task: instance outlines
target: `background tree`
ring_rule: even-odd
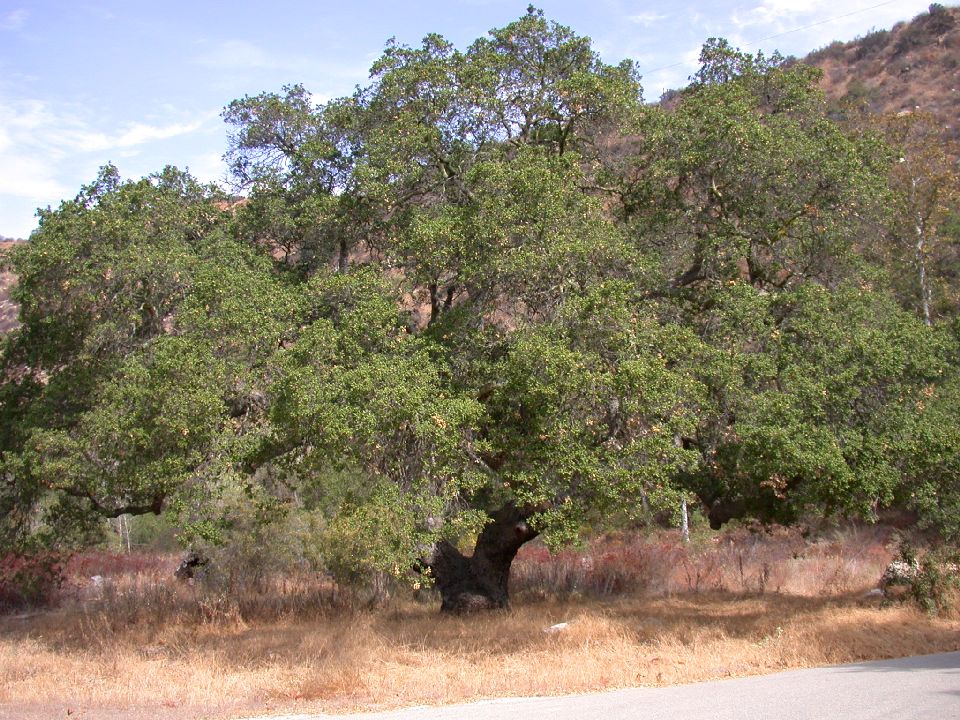
[[[910,306],[915,307],[928,326],[942,313],[955,315],[957,294],[956,274],[957,240],[951,226],[960,201],[960,177],[956,164],[958,146],[944,137],[941,129],[931,116],[918,112],[907,112],[881,120],[881,130],[897,156],[889,174],[895,205],[891,208],[888,233],[889,242],[884,259],[892,268],[892,276],[897,281],[908,280],[908,285],[900,290]]]
[[[244,238],[268,249],[273,256],[284,264],[307,272],[332,261],[342,270],[349,263],[349,254],[359,239],[353,229],[363,215],[363,204],[349,186],[351,162],[351,144],[343,124],[344,116],[341,107],[317,108],[302,84],[283,87],[283,94],[265,93],[232,101],[224,111],[223,118],[232,129],[225,158],[238,188],[250,190],[246,203],[240,204],[238,231]]]
[[[876,142],[849,134],[828,118],[823,97],[817,86],[820,71],[800,64],[786,65],[782,58],[754,57],[732,49],[725,41],[708,41],[701,56],[703,66],[673,109],[647,108],[637,125],[638,139],[633,149],[634,160],[619,183],[624,213],[639,241],[659,253],[673,288],[694,290],[734,279],[743,279],[759,290],[772,292],[809,279],[830,285],[855,272],[854,240],[862,235],[863,226],[875,218],[884,194],[884,177],[888,156]]]
[[[735,51],[724,41],[709,41],[701,57],[703,66],[671,109],[651,108],[641,116],[632,161],[618,179],[623,216],[649,257],[660,256],[661,279],[649,290],[652,296],[672,299],[669,319],[694,330],[704,345],[699,377],[708,389],[709,402],[700,408],[697,430],[680,441],[700,454],[701,464],[683,480],[708,506],[714,527],[739,515],[794,522],[807,511],[869,516],[892,502],[905,477],[897,468],[902,426],[924,386],[939,379],[945,357],[932,337],[916,327],[871,285],[872,272],[857,252],[863,237],[882,220],[890,153],[874,136],[844,130],[827,116],[816,69]]]

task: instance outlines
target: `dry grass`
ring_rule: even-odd
[[[380,610],[351,611],[309,585],[287,580],[284,600],[277,591],[231,599],[144,573],[116,580],[93,596],[88,591],[55,611],[0,620],[0,717],[62,717],[69,708],[83,717],[226,717],[268,712],[341,711],[415,704],[440,704],[497,696],[573,693],[637,685],[667,685],[844,662],[960,649],[960,619],[929,617],[909,605],[885,606],[863,597],[888,557],[877,538],[851,535],[838,542],[804,546],[799,553],[787,541],[718,543],[668,556],[683,561],[658,568],[648,556],[656,541],[610,541],[579,557],[542,559],[535,548],[517,567],[522,593],[513,611],[463,618],[439,616],[435,607],[401,599]],[[575,587],[546,597],[537,580],[550,563],[567,563],[569,572],[598,581],[597,562],[612,563],[618,549],[659,577],[642,588],[626,587],[621,595],[600,596]],[[543,629],[560,622],[570,623],[564,631],[546,634]],[[710,582],[693,592],[697,570]],[[617,577],[631,577],[622,567]]]
[[[700,594],[674,598],[535,603],[510,612],[469,618],[438,617],[434,608],[406,605],[387,610],[305,620],[287,619],[248,625],[242,621],[160,627],[140,624],[117,629],[109,618],[60,611],[20,624],[7,620],[0,641],[0,702],[11,707],[81,708],[178,707],[241,714],[258,710],[342,710],[424,703],[439,704],[496,696],[573,693],[627,686],[682,683],[851,661],[960,649],[960,621],[931,618],[908,606],[881,608],[849,599],[817,599],[772,595],[741,597],[719,594]],[[557,622],[570,622],[568,630],[548,635],[543,629]]]

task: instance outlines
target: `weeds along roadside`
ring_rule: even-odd
[[[876,587],[899,547],[899,538],[887,527],[853,526],[810,540],[794,529],[775,528],[764,532],[740,527],[718,534],[698,536],[683,544],[675,532],[624,533],[602,537],[581,548],[552,554],[541,544],[531,543],[522,548],[513,566],[510,585],[515,605],[560,600],[679,596],[711,592],[744,595],[779,594],[800,597],[823,598],[862,594]],[[175,624],[192,625],[217,624],[238,625],[298,616],[305,618],[344,615],[388,604],[390,598],[410,597],[410,585],[393,584],[382,578],[370,583],[338,584],[329,575],[302,570],[244,572],[242,563],[234,563],[232,572],[203,580],[179,581],[173,578],[178,556],[174,554],[88,552],[74,556],[63,568],[63,579],[52,601],[65,614],[108,625],[111,632],[127,627]],[[436,599],[429,589],[413,592],[414,600],[432,608]]]
[[[960,649],[960,619],[953,615],[931,616],[912,602],[893,604],[863,596],[877,581],[897,549],[883,528],[852,528],[810,541],[793,532],[753,533],[743,528],[683,544],[675,533],[608,536],[582,549],[550,555],[543,546],[527,545],[513,567],[514,610],[464,617],[440,616],[433,596],[398,593],[377,608],[363,589],[342,589],[316,572],[234,580],[231,595],[223,585],[175,581],[172,576],[179,556],[96,553],[74,557],[58,608],[0,618],[0,704],[59,703],[69,685],[71,701],[91,706],[233,707],[239,701],[244,707],[337,710],[462,701],[496,696],[569,693],[635,685],[666,685],[818,665]],[[544,632],[557,623],[567,624],[561,632]]]

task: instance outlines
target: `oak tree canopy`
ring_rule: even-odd
[[[223,113],[230,132],[227,159],[242,201],[170,167],[139,181],[122,181],[111,165],[59,209],[42,211],[39,230],[10,256],[23,325],[3,339],[0,396],[0,545],[20,551],[88,543],[103,518],[128,513],[167,513],[190,542],[229,543],[238,504],[261,526],[298,512],[317,521],[318,563],[346,578],[371,570],[429,575],[450,610],[506,606],[510,563],[521,545],[539,535],[555,547],[589,531],[669,520],[683,498],[700,505],[714,526],[738,516],[788,523],[832,514],[874,519],[887,508],[907,509],[949,536],[960,534],[960,323],[955,305],[932,302],[922,262],[948,229],[956,195],[927,189],[956,182],[955,166],[929,162],[911,127],[886,133],[829,118],[814,69],[776,56],[748,55],[717,39],[705,44],[700,71],[669,106],[645,104],[633,64],[606,65],[585,38],[531,10],[460,51],[436,34],[415,48],[390,43],[371,69],[370,82],[350,96],[319,104],[299,84],[233,101]],[[900,243],[919,248],[913,258],[886,252]]]

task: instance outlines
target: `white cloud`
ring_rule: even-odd
[[[5,113],[0,122],[0,128],[9,131],[18,131],[33,132],[52,122],[53,118],[42,101],[30,99],[12,103],[5,103]]]
[[[735,10],[731,18],[731,23],[739,29],[760,26],[779,29],[787,25],[791,25],[825,8],[829,9],[831,16],[855,10],[864,6],[855,0],[836,0],[832,3],[828,0],[763,0],[761,3],[743,12],[739,9]]]
[[[25,25],[29,14],[27,10],[20,8],[12,11],[4,15],[0,19],[0,29],[8,31],[20,31]]]
[[[167,139],[191,133],[199,129],[203,124],[205,120],[198,120],[187,123],[173,123],[165,125],[151,125],[144,123],[132,123],[124,129],[112,135],[100,132],[83,131],[65,134],[62,139],[70,146],[80,152],[100,152],[115,149],[127,149],[136,147],[153,141]]]
[[[56,198],[63,197],[69,192],[68,188],[57,180],[50,168],[36,162],[30,158],[22,155],[0,152],[0,162],[3,166],[3,173],[0,173],[0,195],[10,195],[14,197],[29,199]]]
[[[764,47],[780,46],[787,51],[804,53],[835,40],[849,41],[873,28],[888,28],[898,21],[906,20],[927,9],[928,0],[899,0],[877,4],[868,0],[762,0],[747,9],[737,9],[730,16],[729,23],[735,30],[727,35],[737,44],[747,47],[763,42]]]
[[[194,57],[194,63],[200,68],[215,73],[217,78],[229,87],[234,87],[236,78],[243,78],[245,86],[249,83],[249,73],[267,71],[275,75],[284,74],[303,83],[313,91],[317,102],[351,92],[354,85],[367,77],[370,65],[380,54],[372,52],[367,54],[363,61],[353,60],[343,63],[332,60],[319,59],[315,56],[269,52],[257,44],[241,39],[228,39],[206,44],[203,50]]]
[[[190,119],[174,118],[164,122],[135,121],[109,130],[100,130],[93,125],[99,119],[90,112],[69,105],[57,106],[35,99],[15,101],[0,97],[3,112],[0,116],[0,170],[0,233],[26,235],[33,226],[34,220],[28,220],[27,208],[57,204],[62,198],[74,195],[77,187],[75,177],[78,173],[88,180],[90,167],[97,167],[112,159],[137,155],[157,142],[196,133],[219,114],[214,110]]]
[[[225,180],[227,173],[227,169],[220,153],[204,153],[193,158],[186,164],[189,171],[193,177],[202,182],[210,182],[219,183]]]
[[[70,107],[53,108],[46,102],[34,99],[2,103],[6,114],[0,118],[0,150],[8,150],[11,144],[34,151],[40,151],[42,157],[58,158],[67,153],[90,153],[137,147],[148,143],[193,133],[209,121],[218,117],[220,112],[210,111],[189,120],[155,124],[144,122],[131,122],[110,133],[94,129],[87,114]]]
[[[667,19],[667,15],[654,12],[645,12],[628,16],[628,20],[633,23],[648,27],[653,25],[663,20]]]
[[[688,79],[699,67],[699,59],[702,46],[698,45],[690,48],[681,55],[681,59],[674,65],[649,71],[641,78],[645,90],[644,94],[647,100],[655,100],[666,91],[672,89],[679,89],[688,85]]]
[[[45,129],[50,127],[53,117],[40,101],[27,101],[20,103],[6,104],[4,116],[0,117],[0,167],[4,168],[0,176],[0,193],[22,198],[40,198],[60,194],[64,188],[56,181],[53,163],[47,161],[48,154],[43,147],[47,143]]]

